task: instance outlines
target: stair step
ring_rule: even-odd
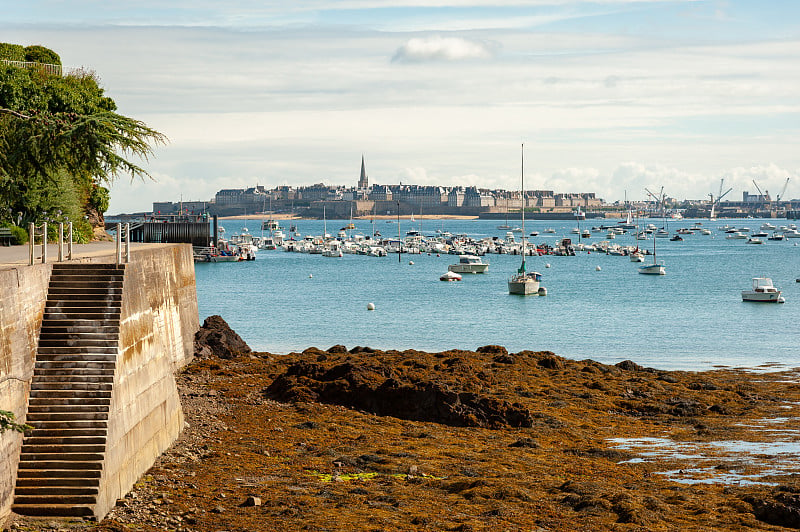
[[[35,479],[64,478],[68,478],[76,480],[85,480],[90,483],[93,479],[100,479],[102,472],[102,468],[92,469],[79,469],[51,468],[47,469],[32,467],[30,468],[19,468],[16,478]]]
[[[22,452],[20,455],[20,464],[24,463],[31,464],[44,464],[53,461],[64,463],[70,462],[82,464],[98,462],[102,467],[102,462],[104,458],[104,452],[96,453],[66,453],[62,452],[56,453],[26,453]]]
[[[43,338],[40,334],[39,343],[39,347],[117,347],[118,343],[118,338],[109,338],[105,335],[95,335],[91,337],[80,335],[47,335]]]
[[[55,485],[51,487],[45,486],[21,486],[17,485],[15,492],[15,497],[26,496],[45,496],[62,495],[66,496],[87,495],[98,496],[98,488],[86,486],[59,486]]]
[[[83,280],[61,279],[53,279],[49,281],[48,289],[53,288],[80,289],[81,290],[94,289],[123,288],[123,281],[121,277],[119,280],[104,281],[100,281],[92,279]]]
[[[102,369],[79,367],[81,368],[71,367],[63,367],[65,368],[55,369],[36,368],[34,374],[34,378],[43,378],[47,377],[66,378],[73,376],[78,377],[92,377],[97,378],[114,377],[114,369]],[[97,382],[105,382],[100,380]]]
[[[102,399],[110,399],[111,395],[111,391],[100,391],[78,390],[63,389],[59,390],[33,390],[29,393],[31,397],[40,398],[58,398],[91,399],[99,398]]]
[[[91,361],[112,361],[116,360],[117,348],[105,347],[80,347],[44,348],[40,347],[36,358],[43,361],[72,361],[76,362]]]
[[[79,320],[84,320],[98,322],[108,322],[112,320],[119,320],[120,312],[88,312],[83,309],[70,311],[68,310],[61,310],[55,311],[45,310],[44,316],[44,320],[48,321],[53,320],[57,320],[61,321],[66,320],[74,321]]]
[[[114,378],[113,373],[105,375],[96,375],[92,374],[86,375],[75,372],[73,374],[63,375],[34,375],[34,379],[38,382],[64,382],[87,383],[91,382],[98,383],[113,383]]]
[[[115,308],[121,306],[121,297],[112,300],[104,301],[97,299],[99,298],[81,299],[70,297],[48,296],[45,307],[48,310],[62,307],[77,308],[95,308],[104,307]]]
[[[106,441],[106,436],[79,436],[57,437],[41,437],[34,435],[32,436],[26,436],[24,440],[24,444],[37,445],[105,445]]]
[[[36,429],[53,430],[66,429],[100,429],[107,430],[107,420],[26,420],[27,424],[32,426]]]
[[[49,487],[54,486],[95,487],[99,486],[99,478],[82,478],[78,477],[72,478],[61,478],[47,476],[41,477],[18,478],[16,484],[18,490],[21,487],[29,487],[42,486]]]
[[[102,458],[99,460],[81,461],[63,460],[57,460],[39,461],[33,462],[20,460],[19,465],[19,470],[40,470],[43,472],[50,472],[50,476],[62,476],[66,470],[76,471],[82,473],[90,473],[94,471],[101,472],[103,463]],[[53,474],[54,470],[59,470],[57,474]]]
[[[92,445],[80,444],[43,445],[36,445],[30,444],[26,441],[23,445],[21,452],[24,455],[57,454],[61,455],[65,453],[75,454],[84,453],[105,453],[105,444],[96,444]]]
[[[82,271],[87,270],[93,270],[97,269],[108,270],[124,271],[126,266],[125,264],[108,263],[98,262],[62,262],[53,264],[53,271],[66,270],[78,270]]]
[[[122,297],[123,289],[120,285],[115,287],[84,288],[64,287],[48,287],[48,297],[57,298],[76,298],[81,299],[110,298],[115,299]]]
[[[44,332],[40,333],[39,342],[39,346],[51,346],[51,342],[61,342],[55,345],[81,345],[108,346],[117,346],[119,342],[119,336],[101,332],[97,333],[84,332],[70,333],[65,332],[57,333]],[[106,344],[100,344],[100,342],[106,342]]]
[[[33,413],[54,413],[61,412],[65,413],[72,412],[103,412],[108,413],[109,409],[109,405],[87,404],[80,405],[70,404],[38,404],[29,404],[28,409],[28,414]]]
[[[66,318],[60,319],[52,318],[42,321],[42,329],[51,331],[53,327],[58,328],[68,327],[74,330],[89,328],[99,332],[112,328],[118,331],[119,325],[119,317],[112,319],[70,319]]]
[[[111,391],[113,385],[110,383],[71,383],[66,391]],[[33,381],[31,385],[31,390],[34,391],[61,390],[65,389],[64,383],[54,382],[39,382]]]
[[[13,505],[31,505],[35,504],[42,505],[92,505],[96,503],[96,495],[72,495],[68,496],[46,495],[39,496],[25,495],[23,496],[15,496]]]
[[[35,422],[68,422],[91,421],[106,421],[108,418],[108,412],[82,412],[69,411],[67,412],[28,412],[26,416],[26,421],[29,425]]]
[[[118,327],[113,325],[109,326],[103,326],[99,327],[75,325],[60,324],[53,324],[43,323],[40,332],[48,337],[66,335],[81,337],[99,337],[107,335],[114,338],[118,337]]]
[[[83,361],[78,363],[66,361],[37,361],[35,365],[35,372],[42,370],[56,371],[77,370],[111,371],[113,372],[115,368],[115,362],[97,361]]]
[[[88,292],[84,289],[79,291],[59,288],[59,291],[64,290],[64,292],[54,292],[48,289],[47,302],[67,302],[65,301],[76,302],[80,301],[89,302],[96,302],[100,301],[119,302],[122,298],[122,292],[109,292],[108,290],[96,289],[92,292]]]
[[[15,502],[11,508],[16,514],[27,516],[58,517],[90,517],[94,515],[93,507],[94,501],[90,504],[59,504],[61,503],[45,504],[38,503],[24,504]]]
[[[94,428],[69,428],[47,427],[40,428],[35,428],[30,434],[29,438],[105,438],[107,434],[106,427]]]

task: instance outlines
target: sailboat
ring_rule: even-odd
[[[639,269],[639,274],[660,275],[665,275],[665,268],[663,262],[659,263],[656,259],[656,238],[653,238],[653,263],[648,265],[640,266]]]
[[[524,151],[524,144],[522,145],[521,172],[521,189],[523,201],[521,210],[522,240],[522,260],[520,268],[517,271],[508,281],[508,286],[509,294],[522,295],[539,295],[541,276],[538,272],[528,272],[526,269],[525,259],[526,253],[526,238],[524,230]]]

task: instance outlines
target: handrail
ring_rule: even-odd
[[[29,69],[40,68],[50,74],[62,76],[63,72],[63,68],[62,65],[33,62],[5,60],[5,58],[2,62],[7,65],[25,69]]]
[[[28,232],[29,237],[28,241],[29,245],[29,265],[35,264],[35,255],[36,237],[41,235],[41,258],[42,264],[46,264],[48,259],[47,237],[48,229],[48,225],[45,221],[40,225],[30,222]],[[62,262],[65,260],[64,247],[64,224],[60,222],[58,225],[58,262]],[[67,227],[67,232],[68,238],[67,242],[66,260],[72,260],[73,256],[73,226],[72,222],[68,222]]]
[[[123,225],[120,223],[116,223],[116,235],[115,239],[116,245],[116,262],[117,266],[123,263]],[[124,226],[124,263],[130,263],[130,224],[126,223]]]

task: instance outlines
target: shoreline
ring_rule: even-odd
[[[800,451],[781,451],[780,445],[795,446],[795,420],[800,414],[800,389],[797,370],[755,375],[729,369],[695,372],[652,370],[629,360],[613,365],[566,359],[547,351],[510,353],[500,345],[435,353],[336,346],[283,355],[251,351],[219,316],[205,321],[195,344],[196,359],[175,376],[188,425],[179,438],[101,523],[84,525],[94,531],[161,530],[184,526],[195,532],[230,530],[566,530],[635,530],[648,529],[776,530],[776,526],[795,526],[793,518],[800,510]]]
[[[278,214],[254,215],[239,215],[220,217],[219,220],[261,220],[266,221],[270,219],[277,220],[321,220],[321,218],[315,218],[301,217],[290,214]],[[410,220],[413,216],[414,220],[467,220],[478,219],[478,216],[455,215],[400,215],[400,220]],[[354,216],[352,220],[369,220],[373,219],[380,220],[397,220],[397,215],[382,215],[368,216]],[[329,218],[328,221],[346,221],[350,218]]]

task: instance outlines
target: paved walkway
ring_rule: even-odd
[[[107,256],[109,261],[115,261],[116,243],[112,242],[95,242],[87,244],[73,244],[73,259],[93,257],[103,257]],[[16,268],[29,265],[29,246],[25,244],[16,246],[0,246],[0,269]],[[48,263],[58,263],[58,244],[47,244]],[[131,243],[131,252],[149,247],[161,246],[165,244]],[[42,251],[41,244],[35,246],[34,254],[36,263],[41,263]],[[65,244],[64,253],[66,257],[67,250]]]

